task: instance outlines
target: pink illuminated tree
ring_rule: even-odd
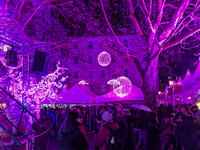
[[[125,52],[119,51],[112,46],[107,41],[103,41],[110,51],[116,53],[125,58],[131,58],[140,75],[137,81],[143,83],[142,89],[144,96],[145,104],[154,110],[156,110],[156,95],[158,91],[158,82],[159,80],[158,75],[159,71],[158,66],[158,61],[159,55],[165,52],[166,50],[170,52],[180,48],[180,45],[187,45],[187,49],[196,44],[200,38],[199,34],[200,28],[200,1],[198,0],[115,0],[111,1],[107,0],[73,0],[69,1],[61,0],[44,0],[36,4],[29,4],[32,2],[23,0],[22,2],[17,3],[15,8],[18,12],[13,10],[14,17],[22,26],[23,30],[30,34],[34,34],[43,33],[44,35],[42,40],[50,42],[45,36],[48,35],[61,43],[51,42],[54,46],[63,47],[69,46],[64,42],[66,39],[66,35],[60,36],[53,27],[45,18],[39,17],[39,10],[50,7],[53,18],[58,21],[64,26],[65,33],[67,29],[73,29],[74,31],[78,31],[78,34],[74,33],[75,36],[86,36],[97,35],[103,37],[107,28],[111,31],[119,45],[124,48]],[[128,28],[135,28],[137,34],[143,38],[146,42],[147,47],[143,52],[147,52],[147,64],[145,69],[143,70],[135,55],[139,53],[137,52],[131,51],[121,43],[118,37],[118,33],[122,30],[123,27]],[[6,0],[6,9],[9,9],[9,4],[16,0]]]

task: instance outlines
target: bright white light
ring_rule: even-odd
[[[82,80],[77,84],[79,84],[86,85],[84,84],[88,85],[90,83],[86,82],[88,81]]]
[[[27,103],[31,106],[34,107],[36,112],[39,112],[41,102],[45,100],[46,99],[51,99],[51,100],[52,103],[58,99],[57,93],[59,88],[60,90],[63,86],[62,82],[66,80],[67,77],[62,77],[58,82],[57,79],[63,74],[62,70],[63,68],[59,66],[60,64],[58,61],[57,68],[53,73],[46,75],[48,76],[43,77],[39,83],[35,83],[35,79],[32,77],[30,77],[30,81],[29,88],[24,88],[23,86],[27,87],[28,85],[28,83],[26,81],[23,85],[23,74],[17,70],[11,69],[8,71],[7,75],[4,76],[0,78],[0,81],[3,81],[10,78],[11,79],[10,81],[11,85],[9,89],[10,91],[11,89],[11,93],[16,99],[25,98]]]
[[[111,61],[111,57],[109,53],[104,51],[102,52],[98,55],[98,63],[102,66],[108,66],[109,65]]]
[[[159,96],[161,93],[161,91],[158,91]]]
[[[130,80],[126,77],[123,76],[116,79],[113,79],[107,82],[107,84],[109,84],[113,85],[113,91],[116,95],[120,97],[124,97],[130,94],[132,89],[132,84]]]
[[[3,49],[5,53],[6,52],[7,52],[8,49],[11,48],[9,45],[5,45]]]
[[[173,86],[174,82],[173,80],[169,80],[169,86]]]

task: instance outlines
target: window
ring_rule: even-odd
[[[93,93],[93,89],[94,90],[92,85],[90,85],[90,89]]]
[[[101,85],[100,88],[100,93],[102,94],[106,93],[106,86],[105,85]]]
[[[89,71],[89,78],[92,79],[93,77],[93,71]]]
[[[113,76],[113,78],[117,78],[117,74],[115,74],[117,73],[113,74],[112,78]]]
[[[126,28],[122,27],[124,28],[121,29],[122,33],[126,33]]]
[[[105,78],[105,71],[101,71],[100,76],[101,78]]]
[[[124,40],[123,43],[124,46],[127,47],[128,47],[128,40]]]
[[[145,55],[143,55],[143,61],[147,61],[147,56]]]
[[[93,57],[91,56],[88,57],[88,62],[89,64],[93,64]]]
[[[124,76],[127,77],[128,77],[128,70],[126,68],[124,71]]]
[[[78,57],[74,57],[74,64],[78,64]]]
[[[104,45],[100,42],[100,49],[103,48]]]
[[[110,28],[107,28],[106,31],[107,34],[110,34],[111,31]]]
[[[78,44],[75,44],[74,47],[75,50],[79,49],[78,48]]]
[[[116,58],[112,58],[111,62],[114,63],[116,63]]]
[[[116,63],[116,57],[114,55],[111,57],[111,61],[112,63]]]
[[[124,58],[124,63],[128,62],[128,58]]]
[[[88,47],[89,49],[93,49],[93,42],[89,42],[89,46]]]
[[[74,78],[78,78],[78,72],[76,70],[74,73]]]

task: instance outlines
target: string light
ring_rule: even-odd
[[[10,78],[11,85],[9,89],[10,89],[11,94],[17,99],[25,98],[27,103],[34,108],[35,108],[35,111],[38,112],[40,111],[40,105],[43,100],[48,99],[53,103],[57,100],[58,100],[58,96],[57,95],[58,89],[61,89],[63,86],[62,82],[63,83],[68,77],[66,76],[57,81],[57,80],[64,72],[62,71],[67,69],[66,68],[60,67],[60,62],[58,62],[56,66],[57,68],[53,73],[49,74],[46,76],[42,77],[41,81],[39,83],[35,83],[34,78],[32,77],[30,77],[30,81],[29,88],[27,88],[28,87],[28,82],[24,83],[24,86],[25,88],[23,88],[23,83],[22,76],[23,78],[22,72],[17,71],[19,70],[10,69],[5,77],[0,78],[0,81]]]
[[[90,83],[86,82],[88,81],[82,80],[77,84],[79,84],[86,85],[84,84],[88,85]]]

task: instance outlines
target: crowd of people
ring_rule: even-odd
[[[159,105],[157,112],[148,112],[141,110],[133,109],[130,105],[116,104],[109,106],[106,103],[105,106],[97,106],[97,111],[94,105],[91,109],[91,115],[89,107],[85,108],[81,107],[72,107],[71,109],[65,108],[60,109],[44,108],[41,112],[41,116],[47,116],[50,120],[52,128],[57,135],[57,141],[61,150],[87,150],[90,146],[87,135],[89,128],[89,116],[93,116],[91,118],[91,127],[94,134],[94,138],[95,150],[132,150],[144,148],[147,150],[167,150],[171,148],[174,150],[196,150],[200,145],[199,122],[200,124],[200,112],[197,106],[193,106],[190,104],[176,105],[174,108],[170,103],[168,106],[164,105]]]

